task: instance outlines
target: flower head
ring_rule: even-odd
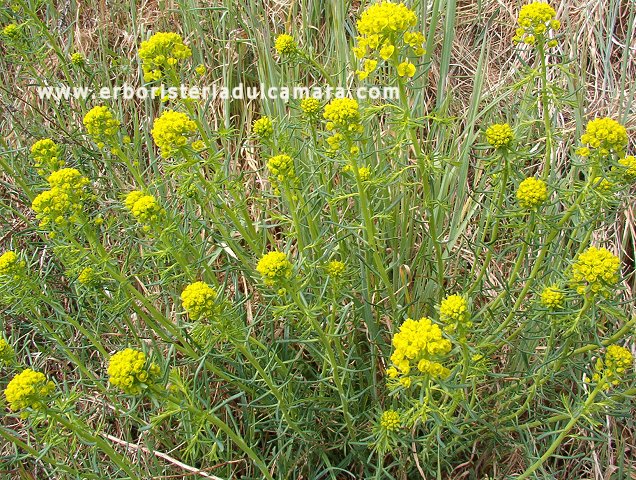
[[[265,285],[270,286],[283,284],[291,278],[293,269],[292,265],[287,258],[286,254],[278,251],[273,251],[264,255],[259,261],[257,265],[256,270],[262,275]]]
[[[388,1],[382,1],[368,7],[361,15],[357,23],[357,28],[360,34],[364,36],[378,35],[387,36],[394,34],[400,34],[417,24],[417,17],[414,11],[410,10],[404,3],[395,3]]]
[[[553,37],[554,33],[560,29],[560,23],[556,18],[556,11],[547,3],[539,1],[535,1],[522,7],[517,20],[519,26],[513,39],[514,43],[525,43],[531,45],[538,43],[547,43],[549,47],[556,46],[557,42]]]
[[[105,105],[93,107],[83,118],[83,123],[89,135],[97,140],[101,140],[105,137],[111,137],[115,135],[120,124],[119,120],[116,119],[113,112]]]
[[[543,180],[532,177],[529,177],[521,182],[516,193],[516,197],[521,207],[525,209],[533,209],[544,203],[548,197],[547,185]]]
[[[35,163],[35,167],[42,170],[39,172],[43,173],[45,170],[52,171],[60,168],[65,164],[64,160],[60,159],[61,152],[59,147],[51,138],[45,138],[34,143],[30,150],[33,159]]]
[[[606,117],[604,118],[596,118],[588,122],[585,133],[581,137],[581,143],[592,149],[598,149],[600,156],[606,156],[613,152],[619,155],[623,155],[628,143],[628,137],[625,127],[611,118]]]
[[[0,277],[6,276],[7,277],[11,277],[13,279],[17,279],[21,278],[24,273],[25,268],[26,264],[25,261],[21,260],[15,252],[11,251],[7,251],[0,256]]]
[[[382,413],[380,420],[380,427],[388,431],[398,431],[401,425],[401,420],[399,412],[394,410],[387,410]]]
[[[438,378],[445,378],[449,373],[448,369],[444,367],[436,360],[449,352],[451,348],[450,341],[442,337],[442,330],[429,319],[425,317],[418,320],[407,319],[399,328],[399,332],[394,335],[392,342],[394,350],[391,360],[397,370],[404,375],[408,374],[414,366],[422,373]]]
[[[541,293],[540,298],[541,304],[545,307],[551,310],[561,309],[564,305],[565,298],[565,294],[559,289],[558,285],[550,285],[552,286],[545,287]]]
[[[326,129],[331,131],[336,130],[345,133],[361,131],[359,106],[356,100],[349,98],[335,98],[325,106],[323,116],[328,121]]]
[[[600,292],[608,294],[607,290],[618,282],[619,278],[620,264],[620,259],[604,248],[590,247],[579,255],[576,261],[572,266],[571,283],[575,285],[578,293],[583,294],[588,290],[595,294]]]
[[[136,395],[141,393],[142,389],[151,384],[159,375],[160,371],[158,365],[154,363],[149,363],[145,353],[131,348],[126,349],[116,353],[111,356],[107,372],[109,376],[109,382],[115,386],[123,390],[125,394]]]
[[[291,35],[285,34],[280,34],[275,41],[275,48],[278,53],[281,57],[285,56],[289,56],[294,54],[298,52],[298,47],[295,40]]]
[[[84,267],[80,272],[77,277],[77,281],[82,285],[88,287],[92,287],[97,286],[100,282],[99,276],[93,267]]]
[[[512,143],[513,139],[513,133],[512,129],[509,124],[505,123],[503,124],[494,124],[489,127],[486,131],[486,140],[493,148],[498,149],[508,147]]]
[[[280,192],[280,185],[286,182],[294,182],[295,178],[295,173],[293,159],[289,156],[285,154],[280,154],[270,158],[267,163],[267,167],[270,174],[270,180],[276,194]]]
[[[70,60],[71,58],[71,63],[76,66],[81,66],[85,65],[86,61],[86,59],[83,54],[79,53],[80,52],[76,52],[71,55]]]
[[[300,103],[300,107],[304,115],[310,118],[317,118],[322,109],[321,103],[318,99],[311,97],[302,99]]]
[[[35,410],[42,409],[45,405],[47,397],[54,391],[56,385],[51,381],[47,381],[46,376],[42,373],[28,368],[13,377],[7,386],[4,392],[7,401],[11,410],[16,411],[27,408],[31,408]]]
[[[155,121],[151,133],[155,143],[160,149],[162,157],[167,158],[172,156],[187,145],[191,136],[195,134],[197,130],[197,124],[184,113],[171,110],[165,110]]]
[[[629,184],[636,182],[636,157],[631,155],[625,157],[618,160],[619,167],[614,167],[613,169],[614,173],[618,174],[624,182]]]
[[[604,389],[609,389],[610,385],[618,386],[626,374],[633,364],[633,356],[630,350],[624,347],[616,345],[609,345],[606,350],[605,359],[598,359],[595,366],[595,372],[592,379],[597,382],[604,378],[607,382]]]
[[[252,128],[252,132],[256,135],[262,138],[269,138],[274,133],[272,120],[268,116],[263,116],[253,122]]]
[[[344,275],[346,268],[345,264],[343,262],[336,260],[332,260],[326,265],[325,270],[328,276],[334,279],[339,279]]]
[[[188,58],[192,55],[192,51],[184,42],[182,38],[179,34],[172,32],[158,32],[153,35],[147,40],[141,43],[139,51],[140,60],[141,58],[144,81],[149,82],[159,80],[164,76],[167,71],[173,70],[180,61]]]
[[[406,76],[410,78],[414,76],[416,71],[416,69],[415,65],[407,61],[406,61],[399,64],[397,69],[398,73],[399,76],[402,77]]]
[[[2,35],[7,38],[11,40],[16,40],[20,35],[20,28],[17,24],[13,23],[12,23],[5,26],[2,31]]]
[[[440,320],[445,324],[444,331],[451,333],[458,330],[461,336],[465,335],[467,329],[473,326],[470,320],[470,314],[467,302],[465,298],[459,295],[453,294],[455,295],[450,295],[443,299],[439,306]]]
[[[155,223],[162,217],[165,212],[163,208],[158,204],[154,196],[145,194],[143,192],[135,190],[130,192],[126,197],[124,201],[125,208],[142,224],[146,224],[147,225]]]
[[[42,192],[32,201],[32,208],[40,222],[42,228],[52,225],[64,226],[77,221],[83,209],[83,203],[92,196],[86,188],[91,182],[75,168],[64,168],[52,173],[47,179],[50,189]]]
[[[218,309],[216,305],[217,292],[204,282],[200,281],[188,285],[181,294],[181,299],[183,307],[189,315],[192,320],[197,320],[203,318],[210,318],[215,316]]]
[[[7,364],[11,362],[15,356],[15,352],[9,343],[5,339],[0,337],[0,366],[3,363]]]

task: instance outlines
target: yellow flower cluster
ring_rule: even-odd
[[[14,351],[10,344],[3,338],[0,338],[0,363],[8,363],[12,361],[15,355]]]
[[[602,359],[598,359],[595,366],[595,372],[593,376],[593,381],[598,382],[603,378],[608,382],[605,386],[605,390],[609,388],[610,384],[615,386],[619,385],[626,373],[633,366],[633,355],[629,349],[616,345],[610,345],[607,349],[604,362]]]
[[[606,156],[612,153],[623,155],[628,142],[628,137],[625,127],[611,118],[606,117],[604,118],[596,118],[588,122],[585,133],[581,137],[581,143],[588,146],[589,148],[598,149],[600,156]]]
[[[93,107],[83,118],[83,123],[89,135],[93,137],[94,139],[99,140],[98,146],[103,147],[102,139],[115,135],[120,124],[119,120],[116,119],[113,112],[105,105]]]
[[[494,124],[489,127],[486,131],[486,139],[489,144],[493,147],[497,149],[508,147],[512,143],[513,137],[513,133],[512,129],[509,124],[506,123],[502,124]]]
[[[71,63],[76,66],[82,66],[84,65],[86,61],[85,56],[78,52],[71,54]]]
[[[588,289],[593,293],[603,292],[609,287],[615,285],[619,279],[620,259],[604,248],[590,247],[579,255],[577,260],[572,266],[571,283],[576,286],[578,294],[584,294]]]
[[[515,36],[513,38],[513,43],[524,43],[529,45],[542,44],[546,43],[548,47],[555,47],[558,43],[554,37],[554,33],[560,29],[561,25],[560,21],[556,20],[556,11],[548,3],[537,1],[523,6],[520,11],[518,19],[519,28],[517,28]]]
[[[184,113],[171,110],[165,110],[155,121],[151,133],[155,143],[160,149],[162,157],[167,158],[172,156],[187,145],[189,138],[197,132],[197,124]]]
[[[7,401],[11,410],[16,411],[28,408],[36,409],[41,409],[45,406],[46,398],[54,391],[55,387],[53,381],[47,381],[46,376],[42,373],[28,368],[13,377],[7,386],[4,392]]]
[[[264,255],[258,262],[256,269],[261,275],[266,286],[282,285],[291,278],[293,268],[287,257],[284,253],[277,251],[273,251]]]
[[[619,166],[620,164],[620,169],[614,171],[618,171],[622,177],[623,181],[627,183],[632,183],[636,181],[636,157],[631,155],[618,160]]]
[[[262,138],[266,138],[270,137],[273,133],[273,124],[271,119],[267,116],[263,116],[253,122],[252,128],[252,132],[256,135]]]
[[[380,59],[396,66],[400,76],[414,77],[416,69],[415,65],[406,60],[399,63],[399,59],[411,53],[419,57],[426,53],[424,47],[425,37],[421,32],[408,31],[418,23],[416,14],[402,3],[395,3],[388,1],[382,1],[367,8],[361,15],[357,23],[359,35],[353,51],[356,57],[362,61],[362,69],[355,72],[361,80],[367,78],[377,67]]]
[[[12,23],[5,26],[2,31],[2,35],[7,38],[13,40],[17,39],[18,38],[20,34],[20,30],[18,25],[14,23]]]
[[[93,267],[87,267],[82,269],[77,278],[77,281],[81,284],[85,286],[96,286],[99,282],[98,276]]]
[[[46,171],[51,171],[56,170],[64,166],[65,162],[59,158],[61,153],[59,147],[51,138],[49,138],[39,140],[33,144],[30,151],[35,163],[35,167],[41,170],[37,170],[41,175]]]
[[[25,261],[19,259],[18,255],[12,251],[7,251],[0,256],[0,277],[3,276],[12,277],[12,279],[18,279],[24,274],[24,270],[26,265]]]
[[[154,196],[145,194],[139,190],[134,190],[127,195],[124,201],[125,208],[130,211],[133,216],[142,224],[153,224],[159,221],[165,212],[163,208],[158,204]]]
[[[439,307],[440,319],[445,325],[444,330],[449,333],[457,331],[463,336],[468,328],[472,327],[472,323],[470,320],[470,314],[467,302],[465,298],[459,295],[454,294],[448,296],[442,300]]]
[[[433,324],[429,318],[424,317],[419,320],[407,319],[400,327],[399,332],[394,335],[392,342],[394,349],[391,360],[394,365],[393,370],[387,371],[390,377],[396,377],[398,372],[406,375],[410,373],[412,367],[416,366],[421,373],[430,375],[436,378],[445,378],[451,372],[435,360],[449,353],[451,346],[451,341],[442,337],[442,331],[438,325]]]
[[[342,262],[337,260],[333,260],[326,265],[325,270],[328,276],[334,279],[339,279],[344,275],[346,268],[345,264]]]
[[[86,188],[91,182],[76,169],[72,168],[64,168],[52,173],[47,179],[50,189],[39,194],[32,202],[32,208],[40,222],[40,227],[44,228],[49,225],[56,225],[63,226],[77,221],[83,207],[83,202],[91,197]]]
[[[316,118],[320,113],[322,109],[321,103],[318,99],[314,98],[304,98],[300,103],[300,107],[304,115],[311,118]]]
[[[382,413],[380,420],[380,426],[384,429],[388,431],[396,431],[400,428],[401,424],[401,420],[399,412],[392,410],[387,410]]]
[[[326,126],[328,131],[337,130],[347,132],[361,132],[359,104],[356,100],[349,98],[335,98],[325,106],[323,116],[328,122]]]
[[[565,294],[559,289],[558,285],[552,285],[543,289],[540,296],[540,300],[542,305],[551,310],[562,308],[564,305],[565,298]]]
[[[173,32],[158,32],[153,35],[147,40],[142,42],[138,53],[142,63],[143,76],[145,82],[160,80],[166,72],[175,68],[179,61],[189,58],[192,54],[191,48],[184,44],[182,37],[178,34]]]
[[[137,395],[141,393],[142,389],[151,384],[159,376],[160,370],[157,364],[153,363],[148,364],[145,353],[131,348],[127,348],[112,355],[110,359],[108,368],[109,382],[124,391],[124,393],[132,395]]]
[[[200,281],[188,285],[181,294],[181,299],[183,307],[189,315],[192,320],[211,318],[215,316],[218,310],[216,304],[217,292],[204,282]]]
[[[289,56],[294,54],[298,52],[298,47],[295,40],[291,35],[285,34],[280,34],[275,41],[275,48],[280,56]]]
[[[295,173],[293,160],[289,155],[281,154],[270,158],[267,163],[267,167],[270,173],[270,178],[276,194],[280,193],[279,186],[285,182],[294,181],[295,179]]]
[[[521,207],[525,209],[533,209],[539,206],[547,200],[548,196],[547,185],[543,180],[532,177],[529,177],[521,182],[516,193],[516,197]]]

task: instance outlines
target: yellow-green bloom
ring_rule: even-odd
[[[182,38],[179,34],[172,32],[158,32],[153,35],[147,40],[141,43],[139,51],[139,56],[142,62],[142,66],[144,81],[149,82],[159,80],[164,76],[167,71],[174,70],[180,61],[188,58],[192,55],[192,51],[184,42]]]
[[[537,1],[525,5],[521,8],[517,22],[519,26],[513,39],[514,43],[525,43],[530,45],[534,45],[538,42],[544,43],[547,41],[549,47],[556,46],[557,42],[551,36],[560,29],[560,23],[556,18],[556,11],[548,3]]]
[[[360,34],[367,36],[377,35],[388,36],[396,34],[401,34],[417,24],[417,17],[414,11],[410,10],[404,3],[395,3],[388,1],[382,1],[368,7],[361,15],[357,23],[357,28]]]
[[[619,155],[623,155],[628,143],[628,137],[625,127],[611,118],[606,117],[604,118],[596,118],[588,122],[585,133],[581,136],[581,143],[592,149],[597,149],[601,156],[606,156],[613,152]]]
[[[540,300],[542,305],[550,310],[554,310],[558,309],[563,308],[565,299],[565,294],[559,289],[558,285],[552,285],[543,289],[540,296]]]
[[[636,182],[636,156],[627,156],[618,160],[619,166],[621,166],[613,171],[618,174],[622,177],[621,179],[626,183],[632,183]]]
[[[91,182],[75,168],[64,168],[54,172],[47,178],[50,188],[39,194],[32,202],[32,208],[40,222],[42,228],[52,225],[64,226],[77,221],[82,211],[84,202],[92,197],[86,188]]]
[[[20,35],[20,28],[17,24],[13,23],[12,23],[5,26],[2,31],[2,35],[7,38],[11,40],[13,40],[17,39]]]
[[[304,115],[311,118],[314,118],[318,116],[322,109],[321,103],[318,99],[310,97],[311,98],[306,98],[302,99],[300,103],[300,107]]]
[[[171,110],[165,110],[155,121],[151,133],[155,143],[160,149],[162,157],[167,158],[172,156],[187,145],[190,139],[197,131],[196,123],[184,113]]]
[[[267,163],[267,167],[270,174],[270,180],[276,194],[280,193],[279,187],[286,182],[294,182],[295,178],[295,173],[293,160],[289,155],[281,154],[270,158]]]
[[[160,374],[160,370],[157,364],[153,363],[149,363],[145,353],[131,348],[127,348],[112,355],[110,359],[108,368],[109,382],[124,391],[124,393],[132,395],[137,395],[141,393],[142,389],[153,383]]]
[[[0,337],[0,366],[3,363],[7,364],[12,362],[15,356],[15,352],[9,343],[5,339]]]
[[[116,134],[120,124],[119,120],[116,119],[113,112],[106,106],[101,105],[93,108],[84,116],[83,123],[89,135],[96,140],[102,140],[106,137],[111,137]]]
[[[616,345],[610,345],[607,348],[604,360],[599,358],[596,363],[595,368],[595,372],[593,376],[593,381],[598,382],[604,378],[607,382],[605,389],[609,388],[610,384],[616,386],[620,384],[627,372],[633,365],[633,356],[630,350],[624,347]]]
[[[416,69],[415,65],[407,61],[406,61],[399,64],[397,69],[398,73],[398,75],[402,77],[406,76],[408,77],[412,77],[415,75]]]
[[[286,56],[292,55],[298,52],[298,47],[295,40],[291,35],[285,34],[280,34],[275,41],[275,48],[278,53],[281,57]]]
[[[31,408],[36,410],[41,409],[45,406],[47,399],[56,387],[52,381],[47,381],[46,376],[42,373],[28,368],[13,377],[7,386],[4,392],[7,402],[11,410],[16,411],[27,408]]]
[[[328,276],[334,279],[339,279],[344,275],[346,268],[345,264],[342,262],[337,260],[333,260],[326,265],[325,270]]]
[[[439,306],[440,320],[445,325],[444,330],[450,333],[457,331],[459,331],[460,335],[464,335],[467,329],[473,326],[470,320],[470,314],[467,302],[465,298],[456,294],[452,294],[443,299]]]
[[[521,207],[527,209],[533,209],[544,203],[548,197],[547,185],[543,180],[532,177],[529,177],[521,182],[516,193],[516,197]]]
[[[326,126],[327,130],[331,131],[335,130],[345,133],[361,132],[362,128],[360,121],[361,119],[358,102],[350,98],[336,98],[329,102],[325,107],[323,116],[328,122]]]
[[[7,277],[11,277],[13,279],[18,279],[22,277],[24,273],[26,262],[20,259],[16,253],[12,251],[7,251],[0,256],[0,277],[6,276]]]
[[[282,285],[291,278],[293,271],[292,265],[287,258],[286,254],[278,251],[273,251],[264,255],[258,262],[256,269],[261,275],[266,286]]]
[[[595,294],[600,292],[605,293],[618,282],[619,278],[620,264],[620,259],[604,248],[590,247],[579,255],[576,261],[572,266],[571,283],[575,285],[578,293],[583,294],[588,290]]]
[[[399,412],[392,410],[387,410],[382,413],[380,420],[380,426],[384,429],[388,431],[398,431],[401,425],[401,420]]]
[[[36,168],[41,169],[39,173],[44,173],[44,168],[49,171],[55,170],[61,168],[66,163],[60,158],[61,152],[59,147],[51,138],[45,138],[34,143],[30,151]]]
[[[71,58],[71,63],[76,66],[82,66],[85,64],[86,60],[83,54],[76,52],[71,55],[70,60]]]
[[[270,138],[274,131],[272,121],[268,116],[263,116],[253,122],[252,129],[253,133],[258,136],[262,138]]]
[[[87,287],[92,287],[97,286],[100,282],[99,276],[93,267],[84,267],[80,272],[77,278],[78,283]]]
[[[145,194],[143,192],[135,190],[130,192],[126,197],[124,201],[125,208],[130,211],[133,216],[142,224],[152,224],[158,222],[166,211],[158,204],[154,196]]]
[[[408,375],[415,366],[423,373],[438,378],[445,378],[450,372],[437,361],[441,357],[445,356],[451,350],[451,342],[442,336],[442,330],[429,319],[425,317],[418,320],[407,319],[399,328],[399,332],[394,335],[392,342],[394,350],[391,360],[396,369],[403,375]]]
[[[192,320],[197,320],[203,318],[211,318],[215,316],[218,311],[216,304],[217,292],[204,282],[200,281],[188,285],[181,294],[181,299],[183,307],[189,315]]]
[[[502,124],[494,124],[489,127],[486,131],[486,139],[489,144],[493,147],[497,149],[508,147],[511,145],[513,138],[513,133],[512,129],[509,124],[506,123]]]

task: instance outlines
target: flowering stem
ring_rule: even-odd
[[[186,410],[196,415],[201,415],[226,434],[250,459],[257,467],[266,479],[273,480],[272,476],[263,460],[246,444],[242,437],[237,434],[230,426],[213,413],[208,410],[202,410],[183,402],[179,399],[171,395],[166,391],[155,386],[149,387],[167,401],[184,410]]]
[[[591,392],[586,401],[578,413],[571,417],[569,421],[558,436],[540,458],[536,461],[524,472],[520,476],[516,477],[516,480],[523,480],[528,478],[545,463],[545,462],[557,449],[581,417],[585,415],[593,404],[596,397],[605,384],[605,380],[601,380],[594,390]]]
[[[547,92],[548,84],[547,71],[546,54],[544,46],[542,42],[538,42],[537,47],[541,63],[540,67],[541,77],[541,88],[540,101],[541,105],[546,137],[545,154],[545,162],[542,174],[542,179],[545,181],[549,177],[551,164],[552,148],[553,139],[552,124],[549,109],[549,104]]]
[[[63,416],[50,410],[46,410],[47,416],[60,424],[77,435],[84,440],[94,444],[107,455],[117,465],[128,474],[130,479],[142,479],[132,470],[130,460],[113,449],[111,445],[101,436],[90,433],[90,428],[86,425],[81,425],[72,422]]]

